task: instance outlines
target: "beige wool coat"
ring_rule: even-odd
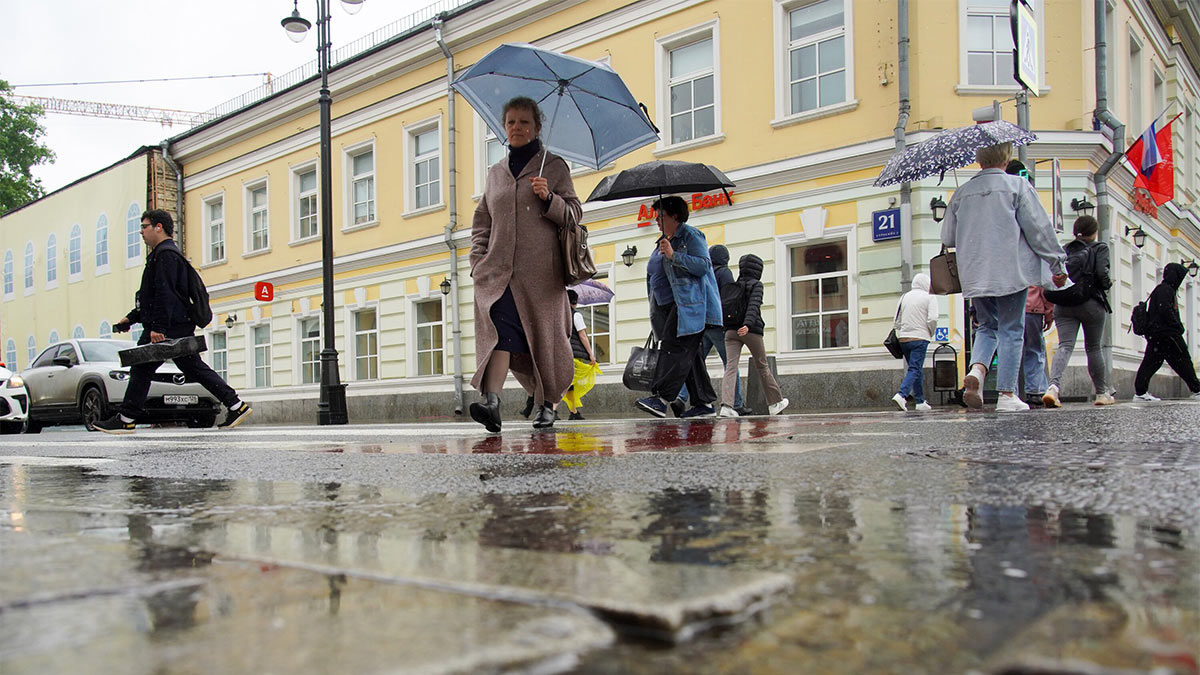
[[[583,213],[565,160],[549,152],[542,171],[552,195],[549,207],[533,193],[529,178],[537,176],[546,149],[542,149],[530,159],[517,179],[512,176],[506,156],[492,166],[487,175],[484,193],[474,214],[470,250],[471,274],[474,286],[476,372],[470,383],[480,391],[484,373],[499,336],[488,312],[510,285],[531,353],[512,355],[510,368],[518,380],[539,401],[557,403],[573,381],[574,369],[569,339],[570,317],[558,231],[569,219],[577,223]]]

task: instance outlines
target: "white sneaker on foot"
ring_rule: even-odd
[[[931,406],[927,401],[920,401],[915,406],[915,410],[922,412],[933,410]]]
[[[906,399],[899,392],[892,397],[892,399],[900,409],[902,411],[907,411],[907,403]]]
[[[964,388],[963,399],[968,408],[982,409],[983,401],[981,393],[981,385],[983,378],[973,368],[964,379]]]
[[[728,418],[734,418],[739,417],[739,413],[734,409],[727,405],[721,405],[718,415],[719,417]]]
[[[770,404],[768,407],[769,415],[777,415],[787,408],[790,402],[788,398],[784,398],[774,404]]]
[[[1000,395],[997,402],[996,408],[996,412],[1012,412],[1029,411],[1029,405],[1014,395]]]
[[[1051,384],[1048,388],[1042,398],[1043,405],[1048,408],[1058,408],[1062,407],[1059,394],[1060,394],[1059,386]]]
[[[1193,400],[1200,400],[1200,392],[1196,392],[1198,393],[1193,393],[1190,398]]]
[[[1115,404],[1116,402],[1115,398],[1109,394],[1097,394],[1095,398],[1094,405],[1099,406],[1106,406]]]
[[[1161,401],[1161,399],[1148,392],[1144,394],[1135,394],[1132,401],[1139,402],[1154,402]]]

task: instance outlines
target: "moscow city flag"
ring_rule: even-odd
[[[1143,188],[1149,193],[1156,205],[1162,205],[1173,198],[1174,190],[1174,170],[1170,127],[1173,119],[1161,129],[1156,131],[1154,122],[1127,151],[1126,157],[1136,169],[1135,188]]]

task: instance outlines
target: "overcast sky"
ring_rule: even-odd
[[[0,15],[4,20],[4,35],[0,42],[0,77],[13,85],[187,77],[270,72],[277,77],[316,58],[316,0],[299,0],[300,14],[315,25],[302,43],[289,41],[279,22],[293,11],[292,0],[0,0]],[[143,145],[156,145],[162,140],[187,130],[183,126],[47,113],[42,121],[47,133],[43,141],[56,153],[56,162],[33,169],[47,193],[122,159]],[[125,84],[14,88],[17,94],[196,111],[204,111],[263,84],[262,76],[243,78]],[[352,16],[333,0],[332,41],[334,49],[432,4],[435,0],[365,0],[358,14]]]

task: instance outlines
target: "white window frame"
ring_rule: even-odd
[[[106,320],[102,320],[99,325],[97,336],[102,339],[111,339],[112,333],[111,324]]]
[[[801,355],[832,354],[843,354],[856,349],[859,342],[859,316],[855,313],[858,306],[858,283],[850,283],[858,277],[857,261],[858,247],[854,224],[835,226],[826,226],[821,237],[808,238],[804,233],[776,237],[775,278],[775,318],[777,351]],[[792,286],[793,278],[790,267],[790,249],[797,246],[806,246],[845,241],[847,253],[847,288],[848,344],[844,347],[832,347],[812,349],[798,349],[793,345],[792,314]],[[810,275],[814,278],[840,276],[842,272],[819,275]]]
[[[323,343],[323,334],[322,317],[319,310],[313,310],[299,313],[294,316],[295,323],[293,353],[296,354],[294,373],[294,382],[301,385],[320,385],[321,367],[320,355]],[[317,331],[315,356],[315,378],[313,382],[305,382],[304,378],[306,365],[314,362],[305,362],[304,357],[303,345],[312,339],[305,336],[302,330],[303,323],[314,319],[317,323]]]
[[[476,172],[473,198],[477,201],[481,198],[486,184],[486,178],[491,166],[487,160],[487,148],[488,140],[495,139],[499,144],[502,150],[501,155],[498,161],[503,161],[507,155],[505,138],[497,137],[477,113],[473,115],[475,122],[475,144]]]
[[[26,245],[24,249],[23,262],[25,263],[23,271],[23,295],[26,296],[32,295],[36,289],[36,247],[32,241],[27,241]]]
[[[27,353],[27,362],[31,364],[34,362],[38,353],[35,336],[33,334],[29,334],[26,341]]]
[[[9,337],[6,342],[5,351],[5,365],[10,371],[17,372],[20,370],[18,366],[17,351],[15,340]]]
[[[9,301],[14,299],[16,283],[15,280],[15,255],[11,249],[5,251],[3,262],[3,301]]]
[[[56,234],[50,233],[47,238],[45,249],[46,264],[44,289],[48,290],[53,289],[58,287],[58,276],[57,255],[58,247]],[[50,278],[51,269],[53,270],[54,278]]]
[[[1126,53],[1126,66],[1128,75],[1127,84],[1128,118],[1127,135],[1130,142],[1136,141],[1146,128],[1144,109],[1144,97],[1136,90],[1144,90],[1145,82],[1146,52],[1144,44],[1132,33],[1128,32],[1129,48]],[[1137,64],[1134,63],[1134,53],[1136,48]]]
[[[243,258],[253,257],[271,252],[270,221],[270,192],[268,179],[265,177],[244,183],[242,193],[243,197],[244,239]],[[255,217],[261,213],[265,223],[264,244],[261,248],[254,248],[254,227]],[[264,204],[258,208],[253,205],[253,193],[260,190],[264,193]]]
[[[82,325],[78,324],[74,328],[72,332],[72,338],[77,340],[86,338],[86,332]]]
[[[343,150],[343,174],[344,178],[343,195],[344,211],[342,232],[347,232],[370,228],[378,225],[380,221],[379,206],[378,154],[376,150],[376,138],[372,137],[366,141],[347,147]],[[355,223],[355,185],[358,181],[368,179],[372,182],[370,205],[371,204],[371,218],[361,223]],[[370,171],[360,176],[354,175],[354,159],[368,152],[372,153],[372,166]]]
[[[108,234],[109,228],[106,214],[102,213],[97,220],[95,227],[95,265],[94,276],[100,276],[106,274],[110,271],[109,260],[109,238]],[[103,255],[103,261],[100,259]]]
[[[228,247],[228,215],[227,204],[224,191],[206,196],[202,199],[202,215],[203,227],[202,231],[203,249],[203,259],[205,265],[212,265],[226,262],[229,254]],[[211,206],[219,202],[221,206],[221,218],[219,222],[221,233],[221,257],[217,258],[212,255],[213,240],[212,229],[215,221],[211,217]]]
[[[347,323],[348,341],[351,348],[350,373],[354,381],[375,381],[381,379],[381,338],[380,310],[377,302],[373,301],[345,308],[349,314]],[[357,329],[357,315],[364,312],[375,312],[376,324],[374,331],[363,331],[363,334],[373,332],[375,336],[375,352],[374,356],[376,377],[358,377],[358,363],[361,356],[358,352],[358,337],[360,333]]]
[[[225,329],[213,329],[208,332],[209,336],[208,341],[209,346],[208,355],[209,366],[220,376],[222,380],[228,382],[229,346],[229,331]],[[224,343],[223,348],[218,348],[216,337],[218,335],[222,336]],[[218,363],[218,354],[223,358],[223,364]]]
[[[289,245],[293,246],[320,240],[321,234],[321,210],[320,187],[321,178],[319,165],[316,159],[290,167],[290,197],[289,201],[290,215],[290,238]],[[301,233],[301,200],[312,196],[315,209],[313,219],[315,224],[314,233],[307,235]],[[314,186],[311,193],[301,192],[300,182],[302,174],[312,172],[314,176]]]
[[[447,374],[447,343],[448,333],[447,328],[448,306],[447,297],[439,294],[431,293],[424,296],[415,296],[410,298],[408,316],[408,334],[413,338],[409,341],[408,356],[409,362],[412,366],[408,375],[412,377],[429,378],[441,378]],[[418,318],[417,306],[423,303],[440,302],[442,317],[441,321],[442,329],[442,339],[440,348],[422,351],[418,350],[419,331],[422,327],[434,325],[431,323],[418,323]],[[439,351],[441,355],[442,373],[419,374],[421,355]]]
[[[799,113],[790,111],[791,98],[790,87],[790,55],[791,49],[789,13],[816,0],[775,0],[773,10],[775,34],[774,54],[775,62],[775,118],[771,123],[774,129],[850,111],[857,108],[858,103],[855,97],[854,74],[854,45],[853,20],[853,0],[843,0],[843,23],[839,35],[844,39],[846,83],[845,99],[841,102]],[[838,30],[831,30],[808,39],[803,44],[815,44],[839,36]]]
[[[125,214],[125,237],[123,243],[123,248],[125,252],[125,268],[141,266],[144,260],[143,241],[141,237],[141,217],[142,211],[137,203],[131,203]],[[135,253],[130,255],[131,248]],[[136,219],[136,225],[133,224]]]
[[[702,24],[655,39],[655,67],[656,125],[663,130],[653,152],[656,157],[723,142],[725,136],[722,123],[720,22],[717,18]],[[670,142],[670,51],[708,39],[712,39],[713,55],[713,71],[714,134],[678,143]]]
[[[68,236],[67,259],[68,283],[75,283],[81,281],[83,277],[82,252],[82,226],[77,223],[72,225]],[[72,269],[76,266],[78,267],[78,272]]]
[[[983,13],[996,14],[1000,8],[994,4],[982,4],[975,0],[958,0],[959,24],[959,49],[957,55],[959,62],[959,82],[955,89],[959,95],[990,95],[1011,94],[1021,89],[1019,83],[1003,85],[977,85],[968,83],[968,62],[967,58],[968,36],[967,20],[968,14]],[[1039,81],[1039,94],[1047,94],[1051,89],[1046,85],[1045,40],[1043,36],[1038,45],[1040,70]],[[1028,0],[1033,7],[1036,22],[1039,28],[1039,35],[1047,36],[1044,12],[1044,0]],[[1006,4],[1002,11],[1008,16],[1009,6]]]
[[[403,138],[403,155],[405,159],[405,209],[401,217],[408,218],[440,210],[445,208],[444,169],[445,171],[444,150],[445,137],[442,127],[440,115],[405,126]],[[416,207],[416,136],[435,130],[438,134],[438,149],[436,156],[438,163],[438,183],[437,200],[424,207]],[[426,161],[435,158],[431,154],[420,161]]]
[[[264,318],[257,321],[251,321],[246,323],[247,367],[247,388],[258,389],[270,388],[273,382],[272,371],[273,347],[273,332],[271,318]],[[257,328],[263,328],[267,330],[268,339],[265,345],[260,345],[255,342],[255,333]],[[260,366],[258,362],[259,348],[265,346],[266,366]],[[257,376],[259,370],[265,368],[266,385],[259,385]]]
[[[616,363],[616,334],[615,305],[617,298],[615,294],[605,305],[594,305],[577,308],[584,316],[589,338],[595,354],[594,308],[603,306],[608,308],[609,325],[607,333],[609,345],[609,361],[597,361],[600,365]],[[616,284],[612,281],[613,273],[613,264],[598,264],[595,279],[604,283],[616,290]],[[574,328],[572,323],[572,335],[574,332]]]

